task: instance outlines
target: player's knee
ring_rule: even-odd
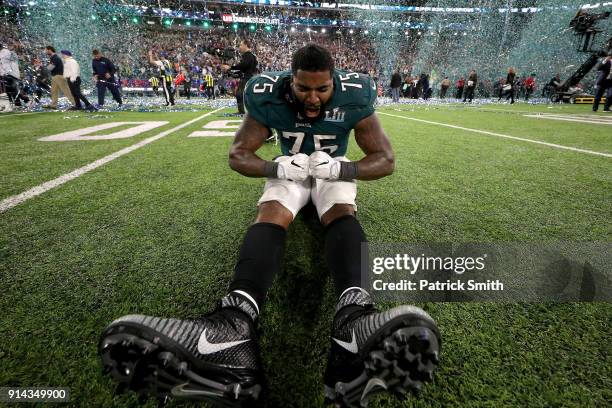
[[[254,223],[269,223],[276,224],[286,229],[287,229],[293,220],[293,213],[278,201],[270,201],[259,204],[258,213]]]
[[[335,220],[341,217],[349,215],[354,216],[355,212],[353,205],[347,204],[335,204],[327,211],[321,216],[321,221],[324,226],[328,225]]]

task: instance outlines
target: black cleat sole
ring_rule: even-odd
[[[262,389],[260,384],[245,386],[236,381],[232,381],[232,372],[224,372],[220,367],[210,367],[190,361],[188,354],[179,344],[145,326],[137,327],[119,324],[105,329],[99,344],[99,351],[103,366],[103,374],[109,375],[119,383],[116,393],[122,393],[130,389],[139,395],[139,400],[142,404],[151,398],[158,400],[161,407],[171,398],[205,401],[216,407],[235,407],[252,406],[258,399]]]
[[[378,393],[387,392],[403,400],[410,395],[418,395],[424,383],[433,381],[433,372],[439,363],[440,341],[437,329],[428,324],[420,325],[414,325],[412,319],[400,322],[391,322],[376,336],[376,340],[370,348],[363,355],[365,369],[359,377],[349,383],[336,383],[334,388],[325,387],[325,393],[326,401],[338,407],[367,407],[368,401]]]

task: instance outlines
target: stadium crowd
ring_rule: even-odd
[[[111,44],[102,44],[101,51],[112,60],[117,69],[116,82],[126,90],[139,90],[155,88],[157,69],[149,63],[147,54],[150,49],[157,53],[164,51],[172,65],[176,96],[181,91],[190,97],[189,87],[196,95],[214,97],[235,94],[239,81],[221,69],[222,65],[235,63],[239,58],[237,50],[241,38],[245,36],[250,39],[261,71],[275,71],[288,69],[293,51],[310,42],[314,42],[329,49],[334,57],[338,68],[370,74],[380,84],[379,95],[392,95],[391,76],[377,70],[381,68],[377,52],[367,37],[357,34],[349,36],[298,31],[273,31],[239,32],[223,27],[212,27],[208,29],[184,29],[150,28],[142,31],[132,45],[132,52],[116,52]],[[401,49],[398,71],[401,79],[399,97],[417,99],[442,98],[453,97],[470,101],[474,96],[484,98],[528,99],[537,93],[536,74],[479,79],[477,73],[467,73],[461,78],[448,78],[445,74],[439,75],[434,71],[427,73],[412,73],[410,63],[414,56],[410,50]],[[15,54],[19,62],[19,79],[25,80],[25,93],[42,95],[38,75],[48,61],[43,52],[48,42],[44,39],[19,39],[16,30],[7,25],[0,25],[0,44]],[[542,96],[561,81],[553,79],[539,87]],[[207,87],[207,75],[211,76],[214,83],[213,88]],[[81,58],[79,62],[82,67],[92,62]],[[4,75],[2,64],[0,60],[0,75]],[[87,78],[83,78],[83,83],[87,84]],[[182,86],[187,81],[188,87]]]

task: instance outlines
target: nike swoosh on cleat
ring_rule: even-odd
[[[292,160],[291,164],[301,169],[303,169],[303,167],[297,164]]]
[[[354,331],[354,328],[352,331],[352,338],[351,342],[345,342],[332,337],[333,340],[342,347],[352,353],[357,354],[358,352],[358,348]]]
[[[212,391],[197,389],[187,388],[190,383],[185,383],[176,386],[172,388],[171,393],[173,396],[180,397],[185,397],[187,398],[197,396],[206,396],[219,397],[223,397],[223,393],[219,391],[210,390]]]
[[[330,162],[328,161],[321,163],[316,165],[315,167],[317,167],[328,164]]]
[[[197,348],[199,353],[204,355],[216,353],[236,346],[243,343],[248,342],[250,339],[243,340],[239,341],[220,343],[210,343],[206,337],[206,328],[200,336]]]

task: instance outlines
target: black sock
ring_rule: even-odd
[[[253,225],[247,230],[234,272],[234,278],[230,285],[230,291],[240,290],[246,292],[256,300],[258,309],[262,307],[267,293],[277,272],[280,271],[286,235],[285,229],[277,224],[267,223],[258,223]]]
[[[350,287],[361,287],[361,243],[367,241],[365,234],[358,220],[353,215],[346,215],[333,221],[326,227],[325,234],[325,256],[327,264],[331,271],[335,286],[337,296]]]

